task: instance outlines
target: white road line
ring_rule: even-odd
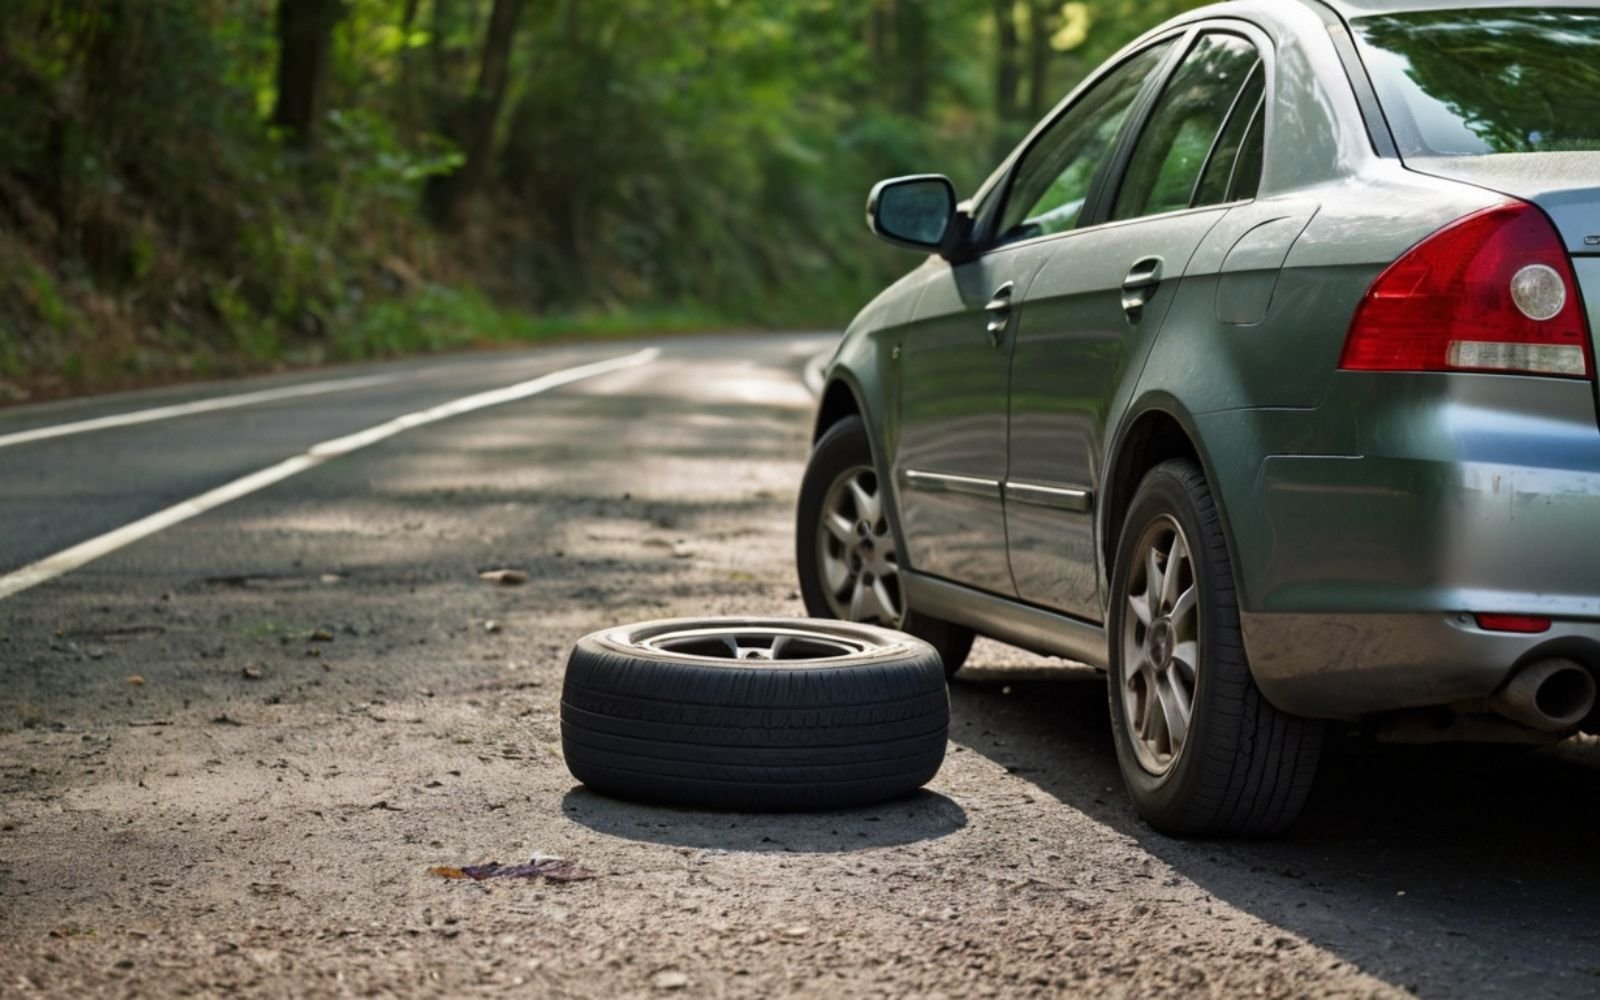
[[[287,399],[298,398],[393,383],[406,376],[396,375],[376,375],[329,380],[236,394],[115,414],[0,435],[0,447],[4,447],[105,429],[139,424]]]
[[[47,557],[0,578],[0,600],[13,595],[68,572],[109,553],[214,508],[274,484],[337,457],[368,447],[405,431],[465,413],[534,396],[579,380],[650,363],[661,353],[658,348],[650,348],[632,354],[582,366],[564,369],[499,389],[475,394],[424,410],[409,413],[363,431],[319,443],[302,454],[233,481],[124,526]]]

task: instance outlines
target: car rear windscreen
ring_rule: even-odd
[[[1468,155],[1498,153],[1600,150],[1600,11],[1552,8],[1481,8],[1462,10],[1437,10],[1362,17],[1351,21],[1365,63],[1403,152],[1415,155]]]

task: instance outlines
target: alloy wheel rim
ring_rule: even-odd
[[[1118,686],[1131,743],[1141,766],[1152,775],[1161,776],[1175,766],[1189,740],[1200,661],[1201,619],[1193,554],[1182,528],[1172,517],[1163,514],[1147,527],[1135,549],[1137,559],[1126,584],[1121,666]]]
[[[904,616],[895,542],[885,515],[881,485],[875,470],[869,466],[854,466],[839,473],[825,495],[817,539],[817,556],[822,586],[831,614],[840,619],[899,629]]]
[[[798,625],[777,627],[760,625],[708,625],[665,630],[640,639],[638,644],[642,647],[684,656],[774,663],[839,659],[858,656],[869,649],[867,642],[834,632]]]

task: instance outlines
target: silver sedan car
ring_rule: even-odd
[[[1131,798],[1150,823],[1172,833],[1272,834],[1294,821],[1314,781],[1325,719],[1361,720],[1397,739],[1539,741],[1600,727],[1600,442],[1593,333],[1600,328],[1600,8],[1429,0],[1257,0],[1197,9],[1140,37],[1071,92],[969,199],[933,173],[881,182],[868,203],[874,232],[927,258],[858,314],[830,364],[799,508],[797,560],[810,613],[893,625],[929,639],[954,673],[976,633],[1106,668],[1117,753]]]

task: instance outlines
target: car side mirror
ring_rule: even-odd
[[[957,203],[954,185],[945,176],[928,174],[902,177],[880,181],[872,188],[867,205],[868,226],[876,236],[892,244],[916,250],[937,252],[942,249],[956,213]]]

